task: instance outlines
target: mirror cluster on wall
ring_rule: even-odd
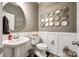
[[[58,26],[67,27],[69,24],[69,20],[68,22],[69,16],[68,11],[69,13],[69,7],[66,6],[60,9],[56,9],[53,13],[48,13],[44,15],[42,15],[40,16],[40,20],[41,24],[40,25],[42,28],[47,27],[45,28],[50,27],[60,27]]]

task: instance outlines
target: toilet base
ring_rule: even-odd
[[[47,54],[44,52],[40,53],[42,52],[36,51],[35,50],[35,54],[39,57],[47,57]]]

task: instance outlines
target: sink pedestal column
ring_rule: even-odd
[[[7,47],[9,46],[4,46],[3,49],[3,57],[13,57],[13,48]]]
[[[26,57],[27,56],[26,53],[27,55],[26,48],[25,46],[20,46],[22,47],[18,47],[14,48],[14,57]]]

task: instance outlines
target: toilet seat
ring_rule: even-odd
[[[41,50],[46,50],[47,49],[47,45],[43,43],[40,43],[36,45],[37,48]]]

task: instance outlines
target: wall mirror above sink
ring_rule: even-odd
[[[9,28],[10,31],[13,32],[19,32],[20,31],[25,27],[26,21],[24,13],[22,9],[17,3],[13,2],[9,2],[4,5],[3,6],[3,13],[4,15],[2,16],[6,16],[8,20]]]

